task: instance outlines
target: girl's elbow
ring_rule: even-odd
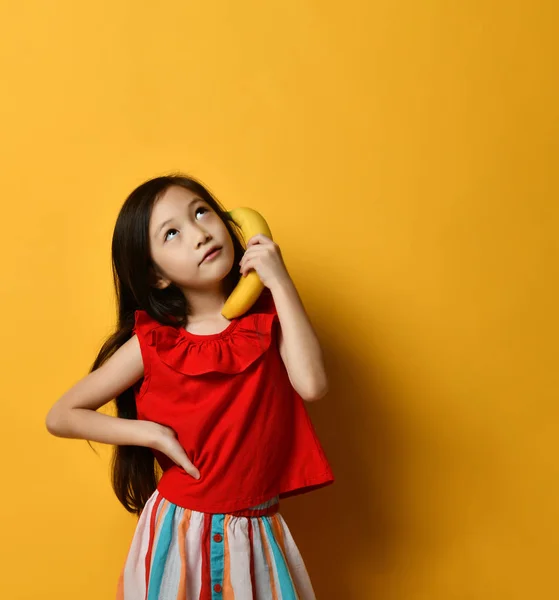
[[[46,416],[45,420],[45,424],[47,431],[51,434],[56,436],[58,431],[59,424],[59,420],[51,409]]]
[[[48,432],[53,435],[57,437],[66,437],[66,425],[68,420],[60,410],[51,409],[46,416],[45,421],[45,425]]]
[[[321,399],[328,393],[329,389],[328,382],[324,381],[318,385],[314,385],[309,389],[305,391],[304,395],[302,395],[303,399],[308,402],[315,402]]]

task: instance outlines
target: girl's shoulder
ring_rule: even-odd
[[[244,371],[269,349],[276,331],[274,325],[278,318],[274,300],[269,288],[265,287],[255,304],[244,314],[232,320],[224,331],[215,334],[203,335],[194,334],[181,327],[162,324],[153,318],[144,310],[136,310],[134,331],[155,353],[161,361],[176,371],[188,375],[201,375],[212,372],[232,374]]]

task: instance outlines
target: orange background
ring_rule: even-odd
[[[556,568],[559,546],[558,293],[558,4],[551,1],[388,2],[287,0],[281,3],[243,2],[41,2],[3,3],[0,12],[2,208],[2,348],[3,416],[0,431],[4,461],[0,598],[111,599],[136,521],[117,503],[108,478],[109,447],[98,444],[99,459],[84,441],[49,436],[43,421],[52,403],[85,374],[115,319],[110,271],[110,240],[116,215],[126,195],[144,179],[180,168],[204,180],[228,208],[253,205],[267,217],[325,349],[332,391],[310,411],[338,479],[333,487],[284,502],[284,514],[304,555],[319,599],[438,600],[553,599],[559,597]]]

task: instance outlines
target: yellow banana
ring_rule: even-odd
[[[247,273],[246,277],[242,277],[227,299],[222,309],[221,314],[228,319],[232,319],[240,316],[250,309],[259,297],[264,287],[255,269]],[[255,210],[247,207],[240,207],[227,212],[239,226],[245,245],[252,236],[261,233],[272,239],[272,235],[269,227],[263,216]]]

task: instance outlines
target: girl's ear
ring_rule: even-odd
[[[149,269],[149,281],[150,285],[159,289],[165,289],[170,285],[171,281],[163,276],[156,267],[150,266]]]

